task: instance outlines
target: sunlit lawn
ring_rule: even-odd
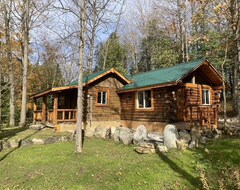
[[[0,189],[85,189],[89,190],[94,189],[160,189],[203,189],[199,177],[199,172],[195,169],[199,164],[206,169],[208,178],[213,188],[217,188],[217,174],[221,165],[230,165],[239,168],[240,150],[240,140],[230,139],[212,142],[208,144],[209,154],[205,153],[204,148],[201,148],[195,151],[172,151],[166,154],[162,154],[140,155],[133,151],[133,146],[126,146],[109,141],[94,139],[85,139],[83,153],[79,155],[74,153],[74,142],[66,142],[47,145],[42,145],[12,149],[0,153],[0,171],[1,175],[0,180]]]

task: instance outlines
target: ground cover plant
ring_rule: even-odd
[[[221,185],[226,189],[237,189],[239,181],[238,177],[240,166],[239,160],[240,156],[240,139],[227,139],[212,141],[205,146],[195,150],[178,151],[174,151],[164,154],[160,154],[140,155],[133,151],[133,146],[126,146],[109,141],[97,139],[85,139],[83,153],[79,155],[74,153],[75,142],[64,142],[46,145],[39,145],[5,150],[0,153],[0,171],[1,175],[0,182],[0,189],[100,189],[205,189],[218,189]]]

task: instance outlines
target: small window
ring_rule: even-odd
[[[137,94],[137,108],[151,108],[152,106],[152,99],[151,90],[147,90],[149,91],[139,91]]]
[[[97,99],[97,103],[99,104],[106,105],[107,103],[107,92],[105,91],[100,91],[102,92],[98,92]]]
[[[202,104],[205,105],[210,105],[210,90],[208,89],[203,89],[202,92]]]

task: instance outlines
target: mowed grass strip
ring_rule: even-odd
[[[133,146],[126,146],[109,141],[97,139],[85,139],[83,153],[78,155],[74,153],[75,142],[65,142],[53,144],[28,147],[7,150],[0,153],[0,171],[1,175],[0,182],[0,189],[85,189],[89,190],[94,189],[173,189],[202,189],[201,183],[199,179],[199,173],[196,169],[196,165],[200,163],[205,167],[208,167],[212,170],[207,172],[208,176],[213,183],[219,168],[215,166],[216,159],[222,163],[226,162],[239,167],[238,159],[239,161],[239,149],[234,152],[235,156],[231,157],[225,155],[236,149],[240,144],[239,140],[230,140],[216,141],[208,145],[210,153],[206,154],[203,148],[193,151],[172,151],[166,154],[162,154],[140,155],[133,151]],[[225,147],[224,151],[220,154],[221,147]]]

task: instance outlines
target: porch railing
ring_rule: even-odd
[[[57,112],[57,121],[60,122],[76,122],[76,116],[77,110],[75,109],[58,109]]]

